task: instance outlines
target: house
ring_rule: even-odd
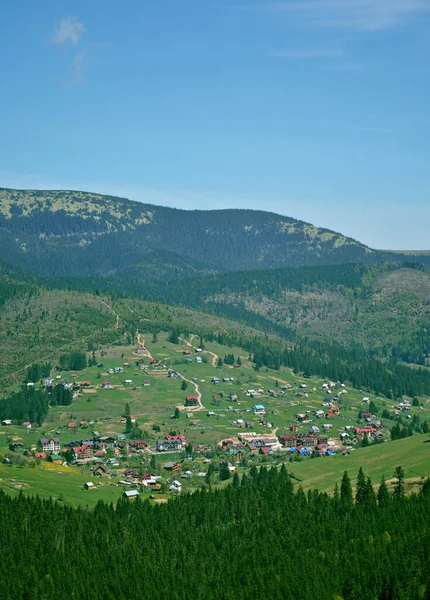
[[[23,442],[19,441],[15,441],[10,444],[10,448],[14,451],[24,450],[24,446]]]
[[[39,442],[44,452],[52,452],[57,453],[59,452],[61,447],[60,440],[60,439],[56,437],[57,438],[41,438]]]
[[[92,472],[93,476],[99,477],[103,477],[107,475],[107,471],[105,467],[101,465],[97,465],[92,468]]]
[[[84,489],[86,490],[90,490],[95,488],[94,484],[91,482],[86,482],[84,485]]]
[[[211,417],[215,417],[216,415],[216,413],[212,411],[208,411],[206,414],[206,416]]]
[[[47,454],[44,452],[36,452],[34,455],[34,456],[36,459],[45,460],[47,459]]]
[[[50,457],[51,462],[55,464],[62,464],[63,460],[62,456],[59,454],[52,453]]]
[[[191,354],[191,351],[187,349],[188,350],[183,350],[183,355],[188,356],[192,355]]]
[[[102,388],[105,389],[113,389],[113,386],[110,381],[106,381],[102,383]]]
[[[74,455],[75,460],[79,460],[91,458],[93,457],[93,448],[89,445],[85,444],[81,446],[76,446],[72,448]]]
[[[125,490],[122,495],[124,498],[131,499],[136,498],[139,496],[139,492],[136,490]]]
[[[314,434],[319,432],[319,428],[316,426],[311,426],[309,430],[309,433]]]
[[[144,380],[143,386],[145,387],[149,387],[151,384],[149,380]]]
[[[303,414],[298,414],[296,415],[298,420],[301,422],[305,422],[309,421],[309,416],[305,413],[301,413]]]
[[[257,404],[255,405],[254,405],[253,409],[252,409],[255,415],[264,415],[265,413],[265,406],[261,404]],[[251,395],[252,397],[252,394]]]
[[[259,453],[265,455],[269,455],[271,452],[270,448],[266,446],[259,448]]]
[[[203,361],[202,357],[201,357],[197,356],[199,357],[195,357],[195,362],[198,363],[202,363]]]
[[[215,376],[211,378],[211,382],[216,385],[220,383],[220,379],[217,377]]]
[[[166,435],[165,438],[168,441],[180,441],[182,446],[185,446],[187,441],[187,438],[183,435]]]
[[[181,449],[182,448],[182,444],[181,440],[177,439],[173,439],[169,440],[166,439],[162,440],[157,440],[156,445],[156,450],[159,452],[173,451],[177,451]]]
[[[87,388],[91,386],[91,385],[90,381],[82,381],[78,384],[82,387],[83,387]]]
[[[27,430],[31,429],[31,427],[32,427],[30,422],[24,422],[23,425],[24,429],[28,429]]]
[[[287,434],[280,437],[281,443],[286,447],[287,447],[291,448],[296,446],[296,443],[297,437],[294,435]]]
[[[12,420],[10,419],[4,419],[1,424],[4,426],[7,426],[12,425]]]
[[[344,432],[340,433],[340,439],[343,441],[350,439],[350,437],[348,433],[347,432]]]
[[[74,422],[70,422],[70,424],[69,422],[67,426],[68,428],[69,429],[73,429],[77,427],[77,424]]]
[[[177,471],[181,470],[181,463],[179,462],[168,462],[163,465],[163,467],[164,469],[170,471]]]
[[[322,427],[325,432],[330,431],[328,430],[332,429],[333,425],[331,424],[323,424]]]
[[[197,406],[198,404],[198,396],[187,396],[185,406],[188,407],[193,406]]]
[[[182,486],[182,484],[178,481],[176,480],[172,481],[172,482],[169,487],[170,491],[175,492],[181,492]]]
[[[325,415],[324,411],[322,410],[317,410],[315,413],[316,418],[323,418]]]
[[[293,424],[289,426],[289,430],[293,432],[296,432],[298,430],[298,426]]]

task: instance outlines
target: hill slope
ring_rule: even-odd
[[[105,275],[125,272],[161,278],[176,276],[188,276],[207,272],[273,268],[285,266],[354,263],[361,262],[374,263],[386,259],[386,254],[368,247],[346,236],[290,218],[262,211],[238,210],[188,211],[156,206],[98,194],[72,191],[33,191],[0,189],[0,255],[4,265],[46,275]]]

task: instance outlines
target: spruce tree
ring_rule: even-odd
[[[340,500],[342,508],[348,510],[352,507],[353,503],[353,499],[351,482],[347,471],[345,471],[341,482],[340,493]]]

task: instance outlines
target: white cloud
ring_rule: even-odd
[[[74,45],[77,45],[81,36],[86,30],[84,24],[76,17],[70,16],[62,19],[54,32],[52,39],[52,44],[63,44],[69,42]]]
[[[430,0],[286,0],[264,3],[264,9],[274,13],[291,16],[301,21],[305,24],[323,27],[340,28],[369,31],[375,31],[390,28],[399,24],[406,18],[430,11]]]

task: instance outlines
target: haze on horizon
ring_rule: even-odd
[[[0,187],[49,189],[77,189],[121,196],[135,200],[187,209],[246,208],[266,210],[301,219],[346,234],[374,248],[420,250],[429,249],[430,195],[430,83],[426,75],[429,56],[430,0],[304,0],[300,2],[259,0],[186,0],[144,4],[133,0],[125,8],[114,1],[46,0],[43,4],[19,0],[4,7],[0,30],[0,48],[8,60],[3,62],[4,85],[0,123],[2,133]]]

